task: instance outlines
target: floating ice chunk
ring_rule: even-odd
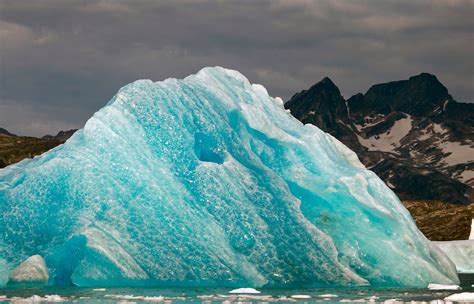
[[[12,303],[28,303],[47,302],[64,302],[70,300],[67,298],[65,298],[58,295],[46,295],[43,297],[37,295],[33,295],[33,296],[25,298],[16,297],[9,299],[12,300]]]
[[[260,294],[261,292],[253,288],[240,288],[236,289],[229,291],[229,293],[234,294]]]
[[[118,299],[123,300],[133,300],[149,302],[160,302],[167,301],[168,299],[162,296],[144,296],[126,295],[116,294],[114,295],[105,295],[105,297]],[[172,298],[175,299],[179,299],[177,298]]]
[[[92,290],[95,291],[102,291],[100,292],[105,291],[106,291],[106,288],[96,288]]]
[[[67,300],[67,299],[62,297],[58,295],[45,295],[44,299],[45,299],[46,302],[63,302]]]
[[[33,255],[27,259],[11,272],[9,278],[9,283],[20,283],[41,282],[46,283],[49,278],[48,270],[44,260],[40,255]]]
[[[291,298],[298,299],[309,299],[312,297],[309,295],[291,295]]]
[[[472,292],[465,292],[461,293],[453,294],[443,299],[446,301],[465,302],[474,302],[474,293]]]
[[[452,285],[434,284],[432,283],[428,285],[428,289],[433,290],[461,290],[461,287],[458,285]]]
[[[318,295],[318,297],[331,298],[338,297],[338,295],[334,294],[321,294],[323,295]]]

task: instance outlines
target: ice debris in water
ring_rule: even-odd
[[[435,284],[431,283],[428,285],[428,289],[433,290],[459,290],[462,288],[458,285],[451,285]]]
[[[68,300],[68,298],[65,298],[58,295],[46,295],[43,297],[37,295],[33,295],[33,296],[25,298],[17,297],[8,298],[7,300],[8,300],[12,303],[33,303],[52,302],[64,302]]]
[[[230,291],[229,292],[229,293],[234,294],[258,294],[261,292],[253,288],[237,288],[239,289],[234,289]]]
[[[216,67],[207,68],[182,80],[170,79],[160,82],[140,80],[126,86],[64,144],[40,156],[0,170],[0,284],[5,284],[11,270],[32,254],[40,254],[45,258],[52,284],[97,287],[132,285],[151,286],[248,286],[259,287],[296,286],[305,287],[366,285],[379,286],[413,286],[426,287],[429,283],[458,284],[455,268],[446,256],[428,242],[418,230],[409,214],[392,191],[373,173],[362,166],[354,153],[330,135],[311,125],[304,125],[283,109],[281,100],[270,97],[262,85],[253,85],[239,72]]]
[[[44,260],[41,256],[37,255],[33,255],[27,259],[11,272],[9,278],[9,283],[22,283],[41,282],[48,283],[49,276],[47,267]]]
[[[309,299],[312,297],[309,295],[292,295],[289,297],[296,299]]]
[[[444,299],[446,301],[465,302],[473,303],[474,301],[474,293],[472,292],[462,292],[464,293],[460,293],[454,294],[449,296]]]

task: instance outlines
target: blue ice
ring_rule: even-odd
[[[227,286],[244,287],[401,286],[425,287],[430,283],[452,284],[458,282],[454,265],[420,233],[409,214],[392,191],[372,172],[364,168],[355,154],[336,139],[312,125],[304,125],[284,110],[281,99],[270,97],[263,86],[252,84],[239,72],[216,67],[206,68],[182,80],[170,79],[159,82],[140,80],[123,87],[107,105],[94,114],[78,132],[64,144],[40,156],[0,170],[0,285],[7,284],[9,274],[30,256],[39,255],[46,261],[50,285],[105,286]]]

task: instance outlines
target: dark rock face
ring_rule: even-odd
[[[357,114],[363,116],[370,114],[387,114],[397,111],[401,111],[414,116],[421,116],[428,117],[432,115],[436,115],[438,110],[442,107],[445,102],[453,101],[452,97],[448,94],[448,90],[442,85],[434,75],[424,73],[411,77],[407,80],[397,81],[375,85],[371,87],[363,97],[358,100],[350,98],[348,102],[353,114]]]
[[[304,90],[294,95],[285,105],[285,109],[290,109],[292,114],[305,124],[309,123],[317,126],[324,131],[333,135],[344,143],[353,150],[358,151],[360,147],[352,125],[350,121],[347,105],[339,90],[332,80],[326,77],[318,83],[313,86],[308,90]]]
[[[465,240],[469,238],[471,225],[471,221],[474,216],[474,204],[464,205],[459,205],[447,204],[440,201],[412,200],[403,201],[404,206],[409,210],[415,220],[418,227],[428,239],[436,241]]]
[[[362,163],[379,175],[402,199],[440,200],[452,203],[467,204],[474,202],[474,104],[456,102],[434,75],[423,73],[405,80],[374,85],[364,94],[358,93],[345,101],[334,83],[327,78],[307,90],[294,95],[285,105],[295,117],[304,123],[311,123],[336,137],[357,153]]]
[[[30,158],[43,153],[65,142],[76,130],[61,131],[55,136],[45,136],[41,138],[22,136],[17,136],[3,129],[0,129],[0,169],[14,163],[18,162],[26,158]]]

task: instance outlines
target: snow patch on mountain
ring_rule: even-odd
[[[433,124],[429,124],[427,127],[422,130],[419,137],[419,141],[423,141],[428,140],[436,136],[440,137],[447,134],[449,131],[440,124],[434,123]]]
[[[368,148],[369,151],[373,151],[394,152],[396,148],[400,147],[402,139],[409,133],[412,128],[412,119],[410,115],[406,114],[408,117],[397,120],[391,128],[387,132],[367,138],[358,135],[358,137],[360,144]]]
[[[470,145],[464,145],[458,142],[443,142],[439,146],[447,156],[445,156],[442,162],[450,166],[471,162],[473,161],[474,153],[474,148]]]
[[[354,124],[354,125],[359,132],[362,132],[364,128],[366,128],[374,126],[384,120],[385,116],[386,115],[380,114],[378,114],[376,115],[365,116],[364,118],[364,122],[362,125],[358,124]]]

